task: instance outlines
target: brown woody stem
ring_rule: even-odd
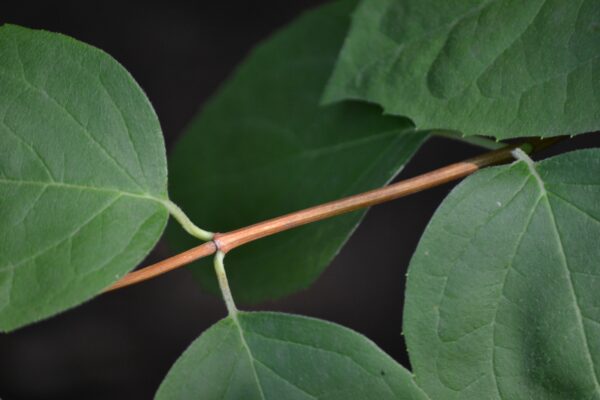
[[[509,161],[513,159],[511,152],[515,147],[520,147],[529,153],[534,152],[560,141],[562,138],[536,139],[520,145],[509,146],[460,162],[378,189],[373,190],[309,208],[265,221],[230,232],[215,235],[213,240],[157,263],[128,274],[107,289],[107,292],[147,280],[215,253],[218,249],[224,254],[233,249],[249,242],[303,225],[389,201],[428,189],[469,175],[484,167]]]

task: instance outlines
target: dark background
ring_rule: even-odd
[[[27,399],[150,399],[173,362],[198,335],[227,313],[220,299],[202,292],[184,268],[142,284],[105,295],[59,316],[9,334],[0,334],[0,397],[4,400]],[[193,116],[255,44],[319,1],[201,2],[166,1],[162,2],[115,1],[85,2],[80,0],[46,2],[4,1],[0,9],[0,21],[65,33],[107,51],[127,68],[145,90],[155,107],[161,121],[169,149]],[[434,210],[453,185],[438,188],[374,208],[330,267],[311,288],[280,301],[264,304],[256,308],[290,312],[327,319],[352,328],[366,335],[402,364],[409,366],[401,331],[402,309],[406,268],[420,236]],[[425,145],[399,177],[404,178],[480,153],[480,149],[446,139],[434,138]],[[600,144],[599,140],[586,135],[560,146],[552,152]],[[171,254],[162,242],[144,263],[157,261]]]

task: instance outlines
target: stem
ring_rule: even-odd
[[[190,263],[194,261],[208,256],[214,254],[217,250],[215,243],[210,241],[181,253],[149,266],[135,271],[128,274],[105,290],[110,291],[118,289],[138,283],[168,272]]]
[[[225,254],[221,251],[217,251],[214,260],[214,267],[218,280],[219,285],[228,311],[228,313],[231,317],[235,319],[238,311],[236,306],[229,286],[227,277],[224,265],[224,260]]]
[[[195,237],[199,239],[204,241],[208,241],[213,239],[214,235],[213,233],[202,229],[196,226],[187,216],[176,204],[169,200],[162,202],[168,210],[171,215],[179,222],[186,232]]]
[[[223,255],[234,248],[261,238],[296,227],[392,200],[425,190],[469,175],[486,166],[492,165],[513,160],[512,150],[519,147],[526,152],[538,151],[563,140],[563,136],[541,140],[536,139],[520,145],[509,146],[457,163],[381,188],[341,199],[275,218],[230,232],[222,234],[215,234],[213,240],[155,264],[128,274],[106,290],[109,291],[131,285],[151,278],[190,263],[196,260],[215,253],[218,249]]]

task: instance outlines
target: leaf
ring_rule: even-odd
[[[156,399],[253,399],[328,399],[359,400],[378,399],[425,400],[425,396],[414,383],[410,373],[384,353],[373,343],[361,335],[346,328],[324,321],[285,314],[260,312],[256,313],[239,313],[237,319],[229,317],[222,320],[205,332],[195,341],[173,366],[158,391]]]
[[[528,160],[505,166],[486,169],[465,180],[445,200],[426,229],[409,267],[404,322],[405,334],[417,383],[434,399],[600,399],[600,245],[600,149],[571,152],[533,164]]]
[[[306,14],[257,48],[192,124],[171,155],[170,164],[173,197],[189,214],[192,220],[200,220],[210,228],[223,232],[304,208],[384,185],[402,168],[424,140],[425,134],[416,132],[407,120],[382,116],[379,108],[363,104],[344,104],[320,108],[319,99],[344,37],[354,2],[345,1],[324,6]],[[230,252],[228,276],[237,301],[253,302],[285,295],[306,287],[315,280],[336,254],[360,221],[363,211],[275,235]],[[205,287],[218,291],[211,266],[206,262],[197,264],[193,271]],[[192,247],[197,243],[178,229],[168,230],[167,236],[179,251]]]
[[[482,134],[503,138],[526,136],[551,136],[583,133],[600,129],[600,57],[600,6],[596,0],[542,0],[522,1],[500,0],[364,0],[354,15],[352,27],[324,97],[329,102],[347,99],[362,99],[382,105],[389,114],[409,116],[420,129],[451,129],[460,131],[467,135]]]
[[[167,177],[165,151],[159,122],[146,96],[123,67],[102,51],[58,34],[5,25],[0,28],[0,171],[0,330],[9,331],[67,309],[92,297],[138,264],[158,240],[169,214],[163,202],[167,199]]]

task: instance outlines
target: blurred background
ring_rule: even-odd
[[[102,296],[62,315],[8,334],[0,334],[0,398],[4,400],[28,399],[151,399],[169,368],[192,341],[211,325],[227,314],[220,298],[202,292],[184,268],[144,283]],[[290,21],[304,10],[317,5],[320,1],[205,2],[165,1],[161,2],[105,0],[101,2],[64,1],[41,2],[19,1],[4,2],[0,8],[0,23],[11,23],[64,33],[105,50],[125,66],[145,90],[160,118],[168,148],[172,147],[185,126],[254,45]],[[401,330],[405,272],[411,256],[430,216],[454,184],[450,184],[374,208],[332,264],[312,287],[291,297],[252,308],[291,312],[334,321],[366,335],[402,364],[409,367]],[[446,139],[434,138],[423,147],[398,178],[406,178],[478,154],[484,150]],[[553,149],[552,153],[579,147],[600,146],[600,140],[587,135]],[[172,254],[162,241],[143,264],[149,264]]]

